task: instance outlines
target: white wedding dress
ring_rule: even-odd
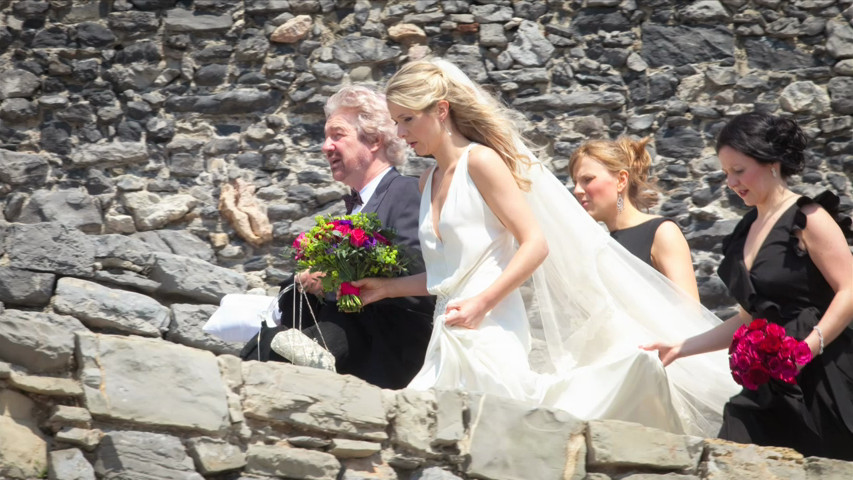
[[[449,301],[473,297],[494,282],[512,258],[518,244],[486,204],[466,169],[470,145],[457,163],[444,205],[438,215],[438,232],[434,232],[431,202],[432,168],[421,199],[419,236],[426,267],[428,291],[437,296],[433,330],[423,367],[408,387],[415,389],[455,389],[497,395],[565,410],[582,419],[622,419],[678,433],[715,436],[719,427],[723,402],[738,389],[728,374],[725,355],[690,363],[692,356],[664,369],[655,352],[640,351],[638,345],[648,341],[677,339],[681,335],[702,331],[711,323],[696,302],[676,290],[659,274],[616,244],[587,214],[559,181],[539,163],[528,168],[527,177],[533,182],[527,199],[547,237],[551,254],[534,275],[534,298],[527,307],[516,289],[487,314],[479,329],[444,326],[444,314]],[[549,365],[535,372],[528,358],[532,346],[531,321],[547,345]],[[704,317],[698,324],[675,317],[659,319],[659,314]],[[611,289],[627,288],[623,294],[612,295]],[[660,289],[662,284],[665,298],[653,290]]]

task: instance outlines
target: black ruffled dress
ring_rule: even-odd
[[[795,448],[804,455],[853,460],[853,329],[848,327],[840,336],[826,347],[824,353],[805,366],[797,377],[797,386],[773,380],[754,391],[745,389],[726,404],[720,438],[742,443]],[[724,257],[717,272],[741,306],[755,318],[765,318],[784,327],[788,334],[802,341],[818,322],[833,299],[834,292],[808,254],[801,249],[797,231],[805,228],[807,219],[801,209],[804,205],[818,203],[833,215],[837,214],[838,197],[827,191],[813,199],[802,197],[781,216],[758,251],[751,271],[745,268],[743,250],[749,228],[758,216],[755,210],[747,214],[723,242]],[[840,225],[849,234],[849,218]]]

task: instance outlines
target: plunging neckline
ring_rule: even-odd
[[[747,232],[743,239],[743,245],[741,248],[741,262],[748,275],[751,275],[757,261],[761,253],[766,247],[768,239],[779,224],[781,220],[787,216],[792,207],[797,206],[797,202],[800,197],[797,197],[792,204],[787,207],[779,216],[772,225],[765,236],[762,240],[752,259],[752,264],[749,266],[746,265],[746,254],[745,249],[749,231],[757,219],[757,213],[756,216],[747,228]]]
[[[456,179],[456,174],[463,159],[467,161],[467,157],[473,147],[477,143],[471,142],[464,150],[457,161],[451,176],[444,201],[437,209],[433,208],[433,193],[434,177],[435,173],[438,169],[438,165],[435,165],[430,173],[428,185],[429,197],[429,214],[431,223],[430,227],[434,236],[435,236],[439,243],[443,244],[443,240],[440,234],[440,224],[443,217],[443,210],[445,206]],[[436,218],[436,209],[438,215]]]

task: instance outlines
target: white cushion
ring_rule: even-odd
[[[261,323],[269,318],[273,318],[277,310],[277,298],[263,295],[235,294],[227,294],[221,299],[220,306],[201,329],[207,333],[229,342],[248,342],[260,329]]]

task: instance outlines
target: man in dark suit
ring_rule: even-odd
[[[365,87],[349,86],[343,88],[329,99],[326,105],[325,139],[322,150],[328,161],[334,179],[351,187],[351,193],[345,197],[348,213],[375,212],[383,225],[396,230],[395,243],[400,246],[407,259],[408,275],[424,272],[418,237],[418,223],[420,196],[417,178],[402,175],[393,167],[405,161],[406,143],[396,136],[396,127],[391,119],[383,96]],[[422,366],[430,334],[434,302],[434,297],[411,297],[390,299],[367,305],[361,313],[343,313],[338,310],[334,297],[327,297],[327,301],[317,307],[316,324],[304,329],[304,333],[326,345],[335,357],[337,372],[344,374],[352,374],[380,387],[396,389],[405,387]],[[319,273],[298,272],[296,280],[303,290],[315,294],[321,294]],[[292,308],[287,300],[280,305],[282,313]],[[269,359],[277,359],[274,351]],[[292,296],[284,298],[292,302]]]

